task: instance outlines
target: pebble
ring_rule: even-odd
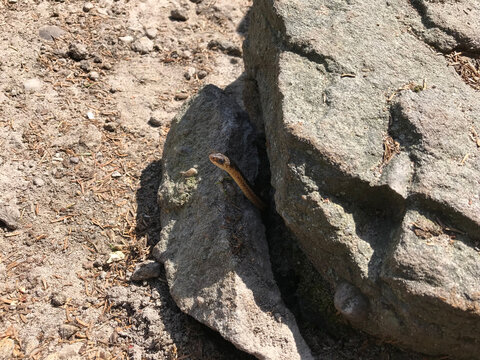
[[[131,281],[140,281],[153,278],[158,278],[161,274],[161,266],[159,263],[150,260],[136,265],[135,269],[130,277]]]
[[[85,2],[83,6],[83,10],[84,12],[88,12],[94,8],[94,7],[93,3],[89,2]]]
[[[78,157],[71,157],[70,160],[70,162],[74,164],[78,164],[80,160]]]
[[[66,302],[66,296],[62,293],[53,293],[51,297],[51,304],[57,307],[63,306]]]
[[[112,178],[120,178],[122,175],[120,172],[116,171],[115,171],[111,174]]]
[[[197,75],[198,75],[198,78],[201,79],[205,78],[208,74],[205,70],[200,70]]]
[[[115,132],[116,128],[117,128],[117,124],[114,122],[109,122],[104,124],[104,129],[110,132]]]
[[[128,44],[134,41],[134,38],[132,36],[128,35],[127,36],[119,37],[119,40],[124,43],[127,44]]]
[[[81,60],[79,67],[86,72],[89,72],[93,70],[93,68],[92,64],[88,61],[87,60],[83,60],[82,62]]]
[[[113,262],[117,262],[122,260],[125,258],[125,254],[121,251],[117,251],[110,253],[109,257],[107,261],[107,264],[109,264]]]
[[[106,70],[110,70],[112,67],[113,66],[109,63],[103,63],[102,66],[102,68]]]
[[[93,59],[94,63],[95,63],[99,64],[103,62],[103,60],[101,56],[97,54],[96,53],[93,57]]]
[[[149,27],[145,29],[145,34],[149,39],[153,39],[156,38],[157,34],[158,34],[158,30],[154,27]]]
[[[61,38],[66,32],[61,28],[57,26],[53,25],[47,25],[49,26],[44,26],[39,29],[39,37],[45,40],[52,41],[55,39]]]
[[[184,93],[177,93],[174,98],[176,99],[174,100],[184,100],[188,98],[188,95]]]
[[[21,215],[19,210],[16,206],[12,205],[0,205],[0,223],[2,223],[9,229],[14,230],[18,228],[19,226],[19,222]]]
[[[99,79],[100,75],[97,71],[91,71],[88,75],[89,79],[94,80],[92,81],[97,81]]]
[[[88,56],[88,52],[86,46],[80,43],[72,43],[69,45],[68,56],[71,58],[76,61],[84,60]]]
[[[132,49],[136,52],[140,53],[141,54],[146,54],[152,51],[154,46],[154,43],[148,37],[144,36],[132,43]]]
[[[171,20],[182,21],[187,21],[189,17],[187,12],[185,9],[181,8],[177,9],[173,9],[170,16]]]
[[[154,127],[158,127],[162,125],[164,121],[163,120],[163,119],[159,114],[153,113],[150,118],[148,122],[148,124]]]
[[[63,161],[62,154],[63,153],[57,153],[52,157],[52,161],[62,162]]]
[[[196,68],[194,67],[187,67],[186,72],[184,74],[185,79],[189,80],[194,76],[196,72]]]
[[[121,88],[116,84],[112,84],[110,87],[109,92],[113,94],[114,93],[121,91]]]
[[[86,114],[87,118],[91,120],[95,119],[95,116],[93,112],[92,111],[88,111]]]
[[[33,184],[39,187],[43,186],[45,183],[46,182],[42,179],[38,177],[35,177],[33,180]]]
[[[79,329],[79,328],[73,325],[67,324],[63,324],[61,325],[60,325],[58,330],[59,334],[62,339],[68,339],[74,335]]]
[[[25,81],[23,84],[25,91],[30,92],[36,92],[42,89],[42,83],[39,79],[33,78]]]

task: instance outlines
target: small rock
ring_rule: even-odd
[[[39,187],[43,186],[45,183],[46,182],[42,179],[38,177],[35,177],[33,180],[33,184]]]
[[[117,124],[113,122],[109,122],[104,124],[104,129],[110,132],[115,132],[116,128],[117,128]]]
[[[53,293],[51,297],[51,304],[57,307],[63,306],[66,302],[66,296],[62,293]]]
[[[42,87],[42,82],[38,79],[34,78],[26,80],[24,83],[23,83],[25,91],[28,92],[35,92],[40,91]]]
[[[120,88],[118,85],[114,84],[113,83],[110,87],[109,91],[111,92],[109,93],[113,93],[112,94],[122,90]]]
[[[10,0],[8,1],[10,4],[14,4],[18,2],[18,0]]]
[[[14,358],[13,354],[15,345],[14,340],[11,339],[7,337],[6,337],[1,340],[0,341],[0,359],[5,360],[12,359]]]
[[[24,90],[17,88],[12,88],[11,90],[10,88],[10,92],[9,90],[11,96],[16,96],[24,92],[22,91]]]
[[[154,261],[146,261],[136,265],[135,269],[131,277],[131,281],[139,281],[159,277],[161,274],[161,265]]]
[[[88,111],[86,114],[87,118],[91,120],[95,119],[95,116],[93,112],[92,111]]]
[[[103,60],[101,56],[97,54],[95,55],[94,55],[93,59],[94,63],[95,63],[99,64],[103,62]]]
[[[175,9],[171,11],[170,19],[172,20],[179,21],[184,21],[188,20],[189,17],[187,12],[185,9],[179,8],[180,9]]]
[[[158,115],[159,114],[153,113],[155,114],[152,114],[148,122],[148,124],[154,127],[158,127],[162,125],[164,122],[163,118]]]
[[[117,251],[110,253],[109,257],[107,261],[107,264],[109,264],[113,262],[117,262],[122,260],[125,258],[125,254],[121,251]]]
[[[18,228],[19,226],[20,215],[21,216],[19,209],[16,206],[12,205],[0,205],[0,223],[2,223],[9,229],[14,230]]]
[[[174,98],[176,99],[174,100],[184,100],[188,98],[188,95],[184,93],[177,93]]]
[[[113,67],[112,66],[110,63],[103,63],[102,65],[102,69],[109,70]]]
[[[61,162],[63,161],[62,153],[57,152],[52,158],[52,161],[56,161]]]
[[[156,38],[157,34],[158,34],[158,30],[154,27],[149,27],[145,29],[145,34],[149,39],[153,39]]]
[[[116,171],[115,171],[111,174],[112,178],[120,178],[122,175],[120,172]]]
[[[189,80],[194,76],[196,72],[196,68],[194,67],[188,67],[185,73],[184,72],[184,77],[188,80]]]
[[[79,158],[77,157],[71,157],[70,160],[70,162],[74,164],[78,164],[79,162]]]
[[[200,70],[197,75],[198,75],[198,78],[201,79],[205,78],[208,74],[205,70]]]
[[[134,38],[132,36],[128,35],[127,36],[119,37],[119,40],[124,43],[127,44],[128,44],[134,41]]]
[[[72,43],[69,45],[68,56],[71,58],[76,61],[78,61],[86,59],[88,55],[88,52],[86,46],[80,43]]]
[[[89,61],[85,60],[83,60],[82,62],[81,60],[79,67],[86,72],[88,72],[92,71],[93,67],[91,63]]]
[[[154,43],[147,37],[145,36],[141,38],[132,43],[132,49],[137,52],[141,54],[146,54],[152,51],[153,49]]]
[[[41,39],[52,41],[61,37],[66,33],[64,30],[57,26],[51,25],[47,26],[44,26],[39,29],[39,35]]]
[[[61,325],[60,325],[58,330],[59,334],[62,339],[68,339],[74,335],[79,329],[79,328],[73,325],[67,324],[63,324]]]
[[[83,10],[84,12],[88,12],[94,8],[94,7],[93,3],[89,2],[85,2],[83,6]]]
[[[91,71],[88,75],[89,79],[94,80],[92,81],[97,81],[99,79],[100,75],[97,71]]]

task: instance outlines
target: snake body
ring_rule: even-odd
[[[221,153],[214,153],[209,155],[209,158],[212,163],[221,169],[227,172],[237,184],[243,193],[257,208],[261,210],[265,210],[267,206],[263,201],[254,191],[250,185],[237,166],[225,155]]]

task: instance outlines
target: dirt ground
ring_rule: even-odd
[[[250,4],[247,0],[181,2],[164,0],[74,1],[1,0],[0,5],[0,147],[0,358],[71,359],[153,358],[158,359],[218,359],[247,358],[216,334],[180,312],[170,297],[164,279],[135,284],[127,280],[135,265],[146,259],[159,231],[155,198],[160,176],[159,161],[170,121],[184,101],[207,82],[223,87],[233,82],[242,72],[241,50],[243,18]]]
[[[159,229],[156,193],[161,175],[159,162],[170,122],[183,102],[207,82],[223,87],[234,82],[242,73],[241,45],[247,26],[245,16],[251,4],[249,0],[101,0],[93,2],[70,0],[0,0],[0,358],[59,359],[250,359],[212,331],[179,311],[170,296],[163,275],[154,281],[130,282],[129,278],[136,264],[149,258],[150,247],[157,242]],[[319,341],[315,349],[329,354],[329,359],[396,358],[381,345],[359,357],[357,351],[371,341],[359,337],[340,343],[308,336],[311,341]]]

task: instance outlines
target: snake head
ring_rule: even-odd
[[[223,169],[230,166],[230,161],[228,157],[223,154],[219,153],[213,153],[209,155],[209,157],[210,161],[217,166]]]

